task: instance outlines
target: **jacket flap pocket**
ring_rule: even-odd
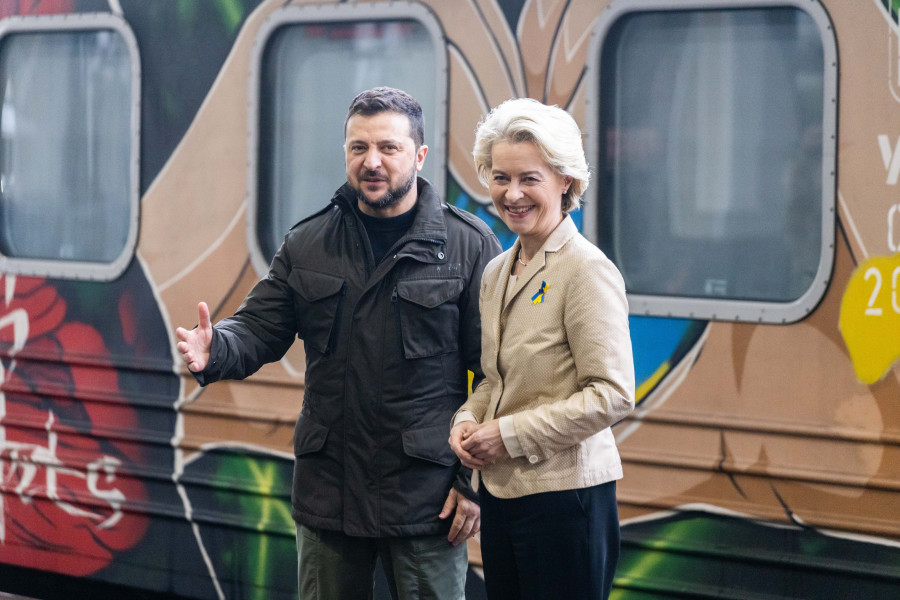
[[[432,279],[402,280],[397,283],[398,294],[402,299],[426,308],[433,308],[458,296],[464,287],[463,279]]]
[[[329,431],[328,428],[314,421],[310,418],[301,414],[296,424],[293,441],[294,452],[295,456],[298,456],[318,451],[323,447]]]
[[[402,431],[402,438],[404,450],[408,456],[425,460],[445,466],[451,466],[458,460],[448,442],[449,434],[449,424],[433,426],[421,429]]]
[[[288,277],[288,283],[296,293],[309,302],[314,302],[334,295],[341,291],[345,279],[331,275],[303,269],[293,269]]]

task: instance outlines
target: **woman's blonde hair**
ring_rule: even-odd
[[[490,111],[478,125],[473,153],[476,170],[479,179],[485,187],[489,186],[492,167],[492,148],[494,143],[501,142],[515,143],[524,142],[533,143],[551,169],[559,175],[572,177],[572,182],[562,199],[562,211],[566,213],[579,208],[581,199],[589,184],[590,172],[585,158],[580,129],[570,114],[557,106],[549,106],[530,98],[518,98],[505,101]]]

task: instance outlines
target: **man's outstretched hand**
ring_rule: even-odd
[[[208,305],[204,302],[200,302],[198,306],[199,318],[198,326],[190,331],[179,326],[176,330],[176,334],[178,341],[176,347],[191,372],[199,372],[204,370],[208,364],[212,337],[212,328]]]

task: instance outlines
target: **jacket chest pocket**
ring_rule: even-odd
[[[298,335],[309,347],[324,354],[331,348],[335,326],[346,287],[343,278],[304,269],[293,269],[288,278],[288,283],[295,293],[295,308],[297,312]]]
[[[459,312],[457,301],[464,287],[463,279],[429,279],[401,280],[397,282],[396,294],[401,338],[405,359],[414,359],[456,352],[458,348],[459,322]]]

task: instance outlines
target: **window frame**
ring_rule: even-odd
[[[56,15],[26,16],[13,16],[0,20],[0,45],[9,35],[41,33],[71,33],[110,30],[121,36],[131,58],[131,97],[130,134],[131,158],[129,168],[129,196],[127,205],[130,212],[128,230],[125,243],[120,254],[112,262],[71,261],[60,259],[40,259],[13,257],[0,253],[0,272],[25,276],[40,276],[63,279],[103,281],[110,281],[120,277],[135,256],[139,226],[141,68],[139,50],[135,35],[126,20],[114,14],[97,12]]]
[[[263,276],[268,270],[270,261],[264,255],[257,235],[258,211],[261,87],[263,66],[262,61],[269,41],[280,28],[293,25],[313,25],[323,23],[344,23],[407,20],[414,20],[421,24],[429,34],[435,47],[436,99],[435,114],[426,115],[426,124],[432,123],[435,137],[428,151],[429,160],[436,161],[434,181],[431,182],[438,191],[446,188],[448,64],[443,30],[433,13],[421,4],[392,1],[361,4],[301,5],[288,6],[271,13],[256,35],[250,63],[248,114],[247,237],[252,263],[258,274]],[[336,188],[341,182],[334,182]]]
[[[624,16],[635,13],[704,10],[727,10],[779,8],[794,8],[807,14],[817,26],[823,51],[822,192],[821,236],[818,269],[808,289],[798,298],[790,302],[756,301],[719,298],[657,295],[627,293],[631,314],[638,315],[729,321],[784,324],[798,321],[809,315],[822,299],[828,287],[833,269],[836,232],[837,154],[838,57],[834,28],[826,9],[816,0],[641,0],[613,0],[596,22],[587,58],[588,82],[586,101],[588,139],[592,141],[587,150],[589,162],[596,167],[601,159],[600,144],[602,137],[600,118],[601,93],[600,86],[601,58],[607,36],[615,23]],[[584,229],[588,238],[596,242],[600,199],[594,186],[588,190],[584,222]]]

